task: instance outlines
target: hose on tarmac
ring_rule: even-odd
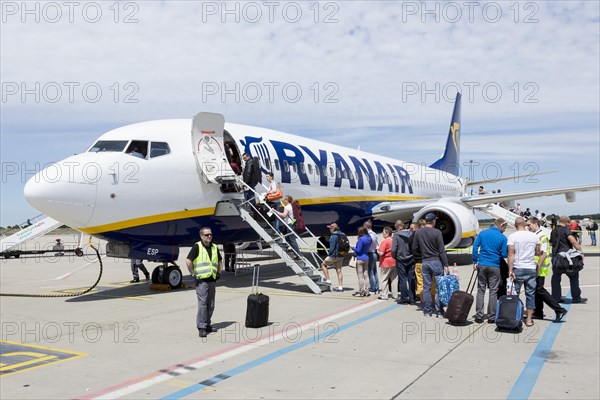
[[[93,244],[90,237],[88,244],[95,252],[98,259],[99,265],[99,274],[94,284],[90,287],[82,291],[66,293],[47,293],[43,294],[41,293],[37,294],[17,293],[0,293],[0,296],[9,297],[22,297],[45,298],[58,298],[75,297],[83,295],[88,293],[94,289],[98,284],[102,276],[103,270],[103,266],[102,259],[99,252],[98,248]]]

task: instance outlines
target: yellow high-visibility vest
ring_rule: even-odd
[[[198,256],[193,260],[194,270],[197,279],[204,279],[212,277],[215,279],[218,271],[218,249],[215,244],[211,244],[211,256],[210,258],[208,252],[201,241],[197,243],[199,249]]]
[[[538,272],[538,276],[542,277],[546,277],[549,273],[551,268],[551,263],[552,251],[551,247],[549,243],[549,238],[541,232],[538,236],[540,241],[540,244],[543,248],[544,242],[546,245],[546,257],[543,263]],[[539,260],[539,256],[535,256],[536,266]]]

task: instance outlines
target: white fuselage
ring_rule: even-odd
[[[230,219],[224,222],[212,217],[216,201],[231,198],[242,198],[242,193],[222,193],[220,185],[203,181],[193,149],[189,120],[161,120],[135,124],[115,129],[101,136],[96,143],[124,142],[120,151],[99,151],[93,146],[86,152],[70,157],[39,173],[28,182],[25,189],[26,198],[36,208],[78,230],[118,241],[159,241],[165,243],[189,243],[197,240],[197,227],[208,225],[218,229],[217,241],[244,240],[244,223]],[[436,169],[263,128],[225,123],[225,128],[235,143],[238,154],[245,151],[260,159],[263,172],[272,171],[284,194],[290,194],[303,205],[305,219],[309,227],[317,232],[325,230],[326,223],[336,221],[352,231],[370,216],[372,208],[379,203],[460,197],[463,193],[463,183],[460,178]],[[146,147],[145,158],[137,158],[125,152],[134,141]],[[162,149],[167,142],[168,151],[153,156],[155,142]]]

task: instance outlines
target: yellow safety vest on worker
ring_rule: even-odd
[[[218,270],[218,249],[215,244],[211,244],[211,255],[210,258],[208,252],[201,241],[196,243],[199,249],[197,257],[193,260],[194,270],[195,275],[197,279],[206,279],[211,277],[215,280]]]
[[[542,277],[546,277],[549,273],[551,268],[551,264],[552,252],[548,236],[547,236],[540,232],[538,235],[542,249],[546,244],[546,257],[543,262],[543,263],[538,272],[538,276]],[[539,256],[535,256],[536,266],[539,260]]]

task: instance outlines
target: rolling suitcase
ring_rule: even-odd
[[[258,291],[259,271],[260,266],[255,266],[253,271],[252,286],[252,293],[248,296],[247,303],[247,307],[245,325],[248,328],[259,328],[268,325],[269,305],[269,296],[263,294]]]
[[[448,306],[451,296],[455,292],[459,289],[459,284],[457,276],[448,274],[448,275],[444,274],[444,275],[435,277],[436,281],[437,291],[440,301],[444,306]]]
[[[450,324],[457,325],[465,324],[467,320],[470,310],[474,301],[474,297],[471,294],[475,286],[477,279],[473,282],[472,288],[471,286],[476,270],[473,270],[470,280],[465,291],[455,291],[451,296],[445,315]]]
[[[495,314],[497,328],[501,330],[505,330],[520,331],[522,328],[523,306],[522,302],[518,295],[505,295],[500,297],[497,302],[496,315]]]

